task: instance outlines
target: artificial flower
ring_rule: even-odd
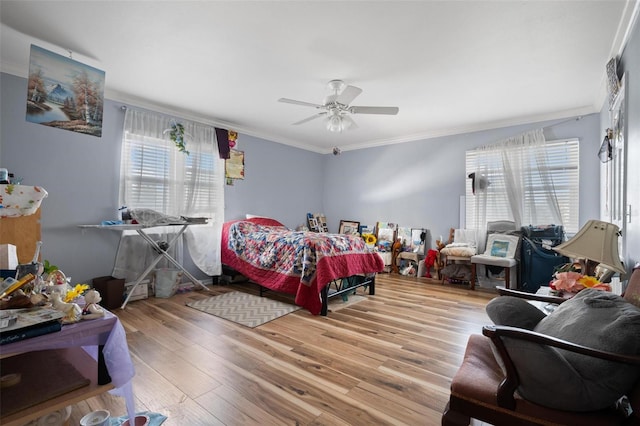
[[[591,288],[601,283],[599,281],[596,277],[590,276],[582,276],[582,277],[578,279],[578,283],[582,285],[587,288]]]
[[[376,235],[374,235],[370,233],[363,233],[362,236],[366,244],[371,245],[375,245],[375,244],[377,240],[375,236]]]
[[[76,284],[76,286],[72,289],[67,291],[66,296],[65,294],[64,302],[70,302],[74,300],[80,296],[87,290],[90,288],[87,284]]]
[[[578,281],[583,275],[577,272],[570,271],[566,272],[559,272],[555,274],[555,280],[551,283],[556,290],[561,291],[576,292],[584,288],[582,285],[578,284]]]
[[[572,271],[565,272],[557,272],[555,275],[555,280],[550,283],[550,287],[556,290],[561,291],[576,293],[586,288],[590,288],[607,291],[611,291],[610,285],[605,283],[601,283],[596,277],[584,275],[580,273]]]
[[[590,276],[582,276],[577,282],[586,288],[591,288],[603,290],[607,291],[611,291],[611,287],[605,283],[601,283],[596,277]]]

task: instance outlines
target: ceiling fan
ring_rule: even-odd
[[[350,103],[363,91],[360,88],[346,84],[340,80],[331,80],[327,86],[329,93],[322,104],[318,104],[285,98],[281,98],[277,101],[298,105],[312,107],[322,111],[314,115],[294,123],[294,125],[302,124],[320,117],[325,117],[327,130],[334,132],[341,132],[350,128],[357,128],[356,124],[350,115],[353,114],[372,114],[395,115],[399,112],[399,107],[365,106],[350,106]]]

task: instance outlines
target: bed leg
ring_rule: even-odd
[[[328,312],[328,297],[329,285],[325,285],[327,286],[324,286],[321,292],[321,296],[322,304],[321,313],[319,313],[323,316],[327,316]]]
[[[371,281],[369,285],[369,295],[375,295],[375,276],[371,278]]]

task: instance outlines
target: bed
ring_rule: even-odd
[[[327,315],[327,299],[352,291],[357,287],[368,286],[370,296],[375,294],[375,274],[383,270],[384,263],[381,257],[366,246],[362,238],[353,235],[318,233],[306,231],[292,231],[276,220],[268,218],[249,218],[251,219],[230,221],[223,224],[221,247],[221,256],[222,264],[231,268],[261,286],[268,289],[294,295],[296,304],[307,309],[314,315]]]

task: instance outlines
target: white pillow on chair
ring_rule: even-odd
[[[455,229],[454,234],[454,242],[449,244],[439,252],[447,256],[460,257],[470,257],[477,254],[476,230],[470,229]]]
[[[464,244],[469,247],[477,247],[477,231],[473,229],[455,229],[454,234],[454,244],[459,243]]]

